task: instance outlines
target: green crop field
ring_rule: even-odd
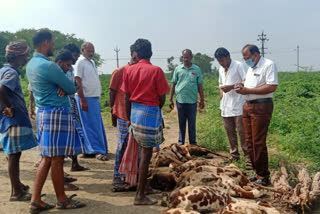
[[[289,163],[306,165],[310,171],[320,171],[320,72],[300,72],[298,73],[279,73],[279,80],[280,84],[274,96],[274,109],[272,121],[269,130],[268,141],[270,162],[271,168],[276,168],[279,160],[283,159]],[[197,127],[197,141],[202,145],[217,151],[228,151],[228,146],[227,139],[220,114],[219,105],[219,91],[216,87],[218,83],[217,77],[210,77],[206,76],[204,86],[206,105],[206,111],[198,114]],[[106,105],[109,95],[108,87],[110,79],[110,75],[101,75],[100,77],[103,90],[101,100],[102,113],[106,124],[110,125],[110,109]],[[27,80],[25,78],[21,80],[27,104],[28,102]],[[170,74],[166,74],[169,84]],[[240,165],[244,165],[244,159]]]

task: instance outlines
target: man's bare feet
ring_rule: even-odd
[[[150,197],[145,196],[141,198],[140,198],[137,196],[136,196],[134,201],[134,205],[152,205],[157,203],[157,201],[149,198]]]

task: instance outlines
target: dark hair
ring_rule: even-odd
[[[218,48],[215,52],[214,56],[216,57],[214,58],[220,58],[229,57],[230,55],[229,51],[225,48],[223,47]]]
[[[137,39],[134,44],[130,46],[130,50],[131,52],[135,52],[137,53],[139,58],[141,59],[145,59],[149,60],[151,58],[152,54],[152,49],[151,44],[148,40],[144,39]]]
[[[15,54],[7,54],[6,53],[5,58],[8,63],[11,63],[15,61],[17,57],[17,55]]]
[[[77,52],[75,53],[80,53],[80,48],[76,45],[74,43],[70,43],[66,45],[65,44],[64,49],[66,49],[72,52],[72,53]]]
[[[62,49],[57,55],[55,59],[55,62],[60,61],[58,60],[65,61],[69,61],[69,60],[73,62],[74,58],[73,60],[72,52],[71,51],[66,49]]]
[[[34,47],[38,47],[42,42],[47,41],[51,41],[53,37],[52,33],[48,30],[46,29],[42,29],[38,31],[33,35],[32,39]]]
[[[256,53],[260,54],[259,48],[255,45],[251,44],[248,44],[244,46],[242,50],[242,52],[243,52],[245,48],[249,47],[249,50],[252,56],[255,52]]]
[[[184,49],[182,52],[182,56],[184,52],[188,53],[191,57],[192,55],[193,57],[192,52],[190,49]]]

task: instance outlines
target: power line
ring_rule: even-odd
[[[268,48],[265,48],[264,45],[265,41],[269,41],[270,40],[266,38],[266,33],[265,35],[263,30],[262,33],[258,35],[258,37],[257,41],[261,41],[261,53],[264,58],[264,52],[265,54],[264,50]]]
[[[119,69],[119,59],[118,54],[120,50],[116,45],[116,48],[114,50],[116,53],[117,66]]]

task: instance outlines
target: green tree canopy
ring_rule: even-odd
[[[8,41],[25,40],[31,48],[31,52],[32,54],[34,50],[32,42],[32,37],[37,30],[38,29],[22,29],[18,31],[14,33],[13,33],[6,31],[4,31],[0,32],[0,64],[1,68],[2,66],[5,61],[4,54],[5,56],[5,49],[4,51],[5,46],[10,42]],[[80,47],[83,42],[85,42],[85,40],[76,37],[75,34],[65,34],[55,30],[51,30],[54,36],[55,40],[55,54],[61,50],[65,45],[69,43],[73,43]],[[103,62],[103,60],[101,57],[97,52],[94,57],[94,60],[98,68]]]

